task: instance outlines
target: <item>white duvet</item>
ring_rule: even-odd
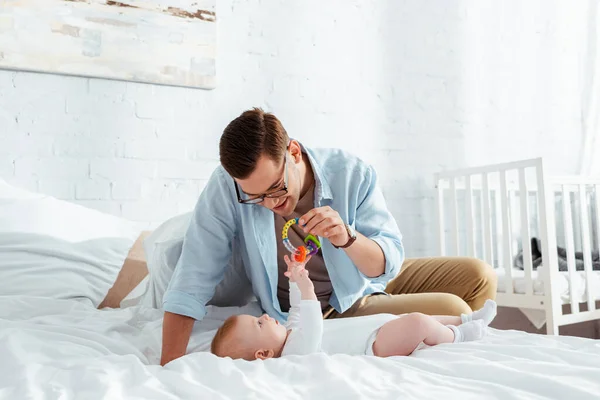
[[[160,346],[162,312],[155,309],[135,307],[115,310],[96,310],[89,302],[21,296],[0,296],[0,399],[308,399],[399,399],[600,399],[600,341],[569,337],[549,337],[510,331],[491,330],[483,341],[425,348],[408,357],[383,359],[365,356],[327,356],[322,354],[252,362],[218,359],[206,351],[214,331],[223,319],[235,312],[261,313],[254,303],[244,308],[211,308],[205,321],[196,324],[189,348],[190,354],[163,367],[158,366]]]
[[[95,309],[114,280],[135,236],[129,223],[53,199],[16,190],[0,182],[0,399],[20,400],[25,399],[116,399],[396,399],[600,399],[600,341],[566,337],[550,337],[493,330],[483,341],[425,348],[408,357],[383,359],[373,357],[318,354],[252,362],[219,359],[206,352],[215,330],[228,315],[241,312],[261,313],[255,303],[242,308],[210,308],[207,317],[195,325],[187,355],[163,367],[158,366],[160,352],[162,311],[138,306],[115,310]],[[136,295],[129,298],[129,304],[134,304]]]

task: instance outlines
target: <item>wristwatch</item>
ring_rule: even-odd
[[[356,232],[349,224],[345,224],[345,226],[349,236],[349,239],[346,244],[345,244],[341,246],[337,246],[333,245],[336,249],[342,248],[346,248],[353,244],[357,237]]]

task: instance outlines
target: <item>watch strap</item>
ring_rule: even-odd
[[[356,234],[353,235],[352,232],[349,227],[348,224],[345,224],[345,227],[347,231],[349,236],[349,240],[343,245],[341,246],[337,246],[333,245],[336,249],[343,248],[341,249],[346,248],[353,244],[357,237],[356,238]]]

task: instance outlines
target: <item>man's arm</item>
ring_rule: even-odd
[[[195,320],[200,320],[206,315],[206,305],[214,295],[216,287],[222,279],[231,257],[231,247],[235,231],[236,212],[231,188],[228,184],[228,176],[221,167],[216,169],[197,202],[190,225],[183,240],[182,252],[163,298],[163,307],[165,314],[163,321],[163,342],[161,358],[161,365],[185,354]]]
[[[389,278],[395,276],[399,271],[404,258],[404,251],[401,240],[401,235],[396,222],[388,209],[382,192],[378,184],[376,170],[370,166],[365,172],[363,180],[359,188],[358,197],[360,201],[356,210],[355,227],[357,239],[351,246],[343,249],[362,274],[370,278]],[[348,242],[349,236],[344,222],[337,211],[327,206],[313,209],[300,218],[300,224],[304,226],[305,231],[328,239],[335,246],[343,246]]]
[[[163,322],[163,339],[160,365],[163,366],[173,360],[185,355],[195,320],[193,318],[168,312],[165,312]]]
[[[405,257],[401,234],[396,221],[388,208],[382,191],[379,185],[377,173],[373,166],[368,166],[364,176],[363,181],[359,188],[359,197],[360,201],[357,208],[354,224],[357,234],[357,240],[349,247],[344,249],[346,253],[353,261],[364,275],[371,278],[377,278],[386,281],[398,274]]]
[[[372,278],[380,276],[385,272],[386,259],[382,249],[375,241],[366,237],[361,233],[357,231],[356,234],[357,237],[355,242],[349,247],[344,250],[361,272],[365,275]],[[349,236],[346,232],[346,239],[344,244],[348,241]]]

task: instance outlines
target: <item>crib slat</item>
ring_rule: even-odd
[[[582,246],[584,265],[586,284],[587,301],[588,305],[588,311],[595,310],[595,302],[592,293],[592,262],[591,255],[590,232],[587,201],[586,200],[586,185],[580,183],[579,188],[579,196],[580,212],[582,235]]]
[[[536,164],[537,198],[538,222],[542,259],[546,267],[537,273],[543,279],[544,289],[544,308],[546,312],[546,332],[550,335],[558,335],[560,320],[563,316],[561,304],[562,304],[560,293],[557,289],[560,276],[557,266],[558,262],[555,214],[555,191],[544,170],[544,162],[540,158]]]
[[[436,198],[437,204],[437,214],[438,232],[438,236],[439,256],[446,256],[445,230],[444,215],[444,199],[443,188],[440,182],[440,178],[436,178],[437,184]]]
[[[488,173],[483,172],[482,175],[482,206],[483,216],[482,220],[483,222],[483,240],[484,238],[483,257],[484,261],[490,265],[493,265],[492,240],[491,211],[489,185],[489,180]]]
[[[460,255],[459,248],[459,239],[458,216],[457,210],[458,211],[456,191],[456,178],[451,176],[450,181],[450,194],[451,202],[452,230],[452,241],[454,249],[454,255],[456,256]]]
[[[513,254],[512,249],[514,249],[517,243],[517,242],[513,234],[513,228],[516,224],[515,219],[516,214],[518,211],[518,207],[514,204],[516,204],[516,190],[511,189],[509,182],[507,181],[508,188],[507,193],[507,197],[508,197],[507,201],[509,213],[509,230],[511,233],[510,237],[511,259]]]
[[[466,181],[466,213],[467,233],[466,237],[467,241],[467,255],[471,257],[476,257],[475,250],[474,219],[473,212],[472,195],[472,186],[471,177],[472,176],[468,175],[465,177]]]
[[[530,243],[531,237],[529,222],[529,206],[528,202],[529,196],[524,168],[519,169],[519,180],[521,225],[523,250],[523,263],[525,275],[526,291],[526,295],[533,295],[533,290],[532,271],[533,267],[532,263],[531,242]]]
[[[595,192],[594,195],[595,199],[596,221],[596,230],[597,248],[600,252],[600,185],[594,185]]]
[[[505,254],[503,250],[503,246],[504,244],[503,240],[504,236],[503,229],[503,218],[502,220],[503,212],[503,207],[501,201],[502,194],[501,188],[492,189],[494,201],[495,214],[496,237],[494,241],[495,243],[495,250],[496,260],[499,266],[502,267],[504,266],[504,262]]]
[[[594,185],[595,192],[594,195],[595,199],[596,221],[596,236],[597,242],[596,244],[599,251],[600,251],[600,185]]]
[[[571,286],[570,295],[571,313],[579,313],[579,304],[575,296],[575,291],[573,287],[575,283],[576,267],[575,263],[574,244],[573,228],[572,213],[570,197],[570,192],[565,184],[561,185],[562,192],[563,214],[564,231],[567,256],[567,261],[569,281]],[[547,265],[547,268],[558,268],[558,265],[554,266]]]
[[[511,241],[509,223],[509,213],[510,213],[508,201],[508,195],[506,179],[506,171],[502,170],[500,173],[500,200],[501,207],[500,212],[502,216],[502,232],[503,230],[502,240],[504,257],[503,258],[505,271],[506,289],[506,294],[513,294],[514,292],[512,277],[512,270],[510,242]]]

